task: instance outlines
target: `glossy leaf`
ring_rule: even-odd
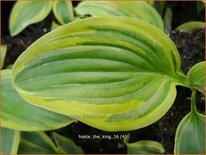
[[[9,22],[9,28],[11,36],[14,36],[20,33],[23,29],[32,24],[37,23],[41,21],[47,17],[50,12],[52,8],[53,2],[51,1],[17,1],[14,6],[12,10]]]
[[[19,147],[18,154],[54,154],[59,153],[56,147],[52,141],[45,133],[41,132],[22,132],[21,134],[21,138]]]
[[[79,4],[76,9],[76,12],[81,15],[90,15],[95,17],[96,16],[123,16],[134,17],[148,22],[154,25],[163,30],[163,22],[160,16],[156,10],[146,2],[140,1],[84,1]]]
[[[204,136],[205,132],[205,116],[198,113],[194,114],[195,113],[189,113],[189,114],[185,116],[178,126],[176,133],[175,144],[175,154],[204,154],[205,148],[204,150],[205,144],[204,146],[205,142]]]
[[[176,28],[176,30],[178,30],[184,32],[192,31],[198,29],[206,27],[205,26],[205,22],[201,22],[195,21],[193,22],[188,22],[181,25]]]
[[[68,23],[74,20],[74,19],[73,9],[72,2],[67,0],[61,0],[59,1],[54,1],[53,10],[53,12],[55,16],[59,22],[59,23],[63,25],[64,24]]]
[[[186,79],[180,70],[180,58],[175,46],[166,34],[159,29],[144,21],[126,17],[95,17],[81,20],[64,25],[41,38],[33,44],[19,57],[14,66],[13,73],[13,84],[22,97],[34,104],[36,104],[57,112],[70,116],[99,129],[113,131],[119,131],[132,130],[144,127],[153,123],[163,116],[171,106],[176,96],[176,90],[175,86],[178,84],[185,85]]]
[[[181,121],[176,131],[175,140],[175,144],[174,153],[177,154],[205,154],[205,116],[197,112],[195,102],[195,92],[193,92],[192,97],[191,112],[184,117]]]
[[[11,81],[11,70],[3,70],[2,72],[1,70],[1,74],[2,102],[2,109],[1,122],[3,127],[13,128],[13,129],[29,131],[49,130],[59,128],[67,125],[73,122],[73,121],[74,120],[69,117],[59,114],[52,112],[41,107],[36,106],[29,103],[23,100],[12,86]]]
[[[83,154],[83,150],[78,146],[70,139],[56,133],[53,133],[53,135],[55,143],[56,144],[58,149],[63,151],[62,152],[62,153],[75,154]]]
[[[187,77],[188,83],[192,84],[190,85],[198,89],[204,94],[205,90],[204,91],[205,87],[205,70],[206,72],[205,64],[206,66],[205,62],[206,61],[202,62],[201,62],[193,66],[189,71],[187,75]]]
[[[144,140],[140,141],[132,143],[125,143],[127,147],[127,153],[130,154],[161,154],[165,152],[163,147],[162,144],[159,143],[159,142],[148,140]]]
[[[4,61],[6,56],[7,50],[7,46],[5,45],[1,45],[1,62],[0,67],[2,70],[4,63]]]
[[[1,151],[0,149],[1,154],[17,154],[17,152],[19,144],[20,137],[20,133],[19,131],[6,128],[1,128]]]

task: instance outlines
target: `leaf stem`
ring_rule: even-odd
[[[191,103],[191,111],[192,113],[196,113],[197,112],[196,105],[196,89],[193,88],[192,90]]]

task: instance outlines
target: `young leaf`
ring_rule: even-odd
[[[36,106],[29,103],[22,99],[16,91],[12,86],[11,81],[11,70],[5,70],[1,71],[1,76],[2,106],[1,125],[4,127],[13,128],[13,129],[29,131],[49,130],[59,128],[67,125],[73,122],[73,121],[74,120],[69,117],[59,114],[52,112],[41,107]]]
[[[76,154],[83,154],[83,150],[78,146],[70,139],[65,137],[53,132],[53,134],[54,140],[57,146],[57,148],[58,148],[64,151],[63,153]]]
[[[39,22],[46,18],[50,12],[52,8],[53,2],[51,1],[17,1],[12,10],[9,22],[9,28],[11,36],[14,36],[18,34],[25,28],[29,25]]]
[[[205,22],[202,22],[194,21],[192,22],[188,22],[181,25],[176,28],[176,30],[178,30],[184,32],[192,31],[198,29],[206,27],[205,26]]]
[[[172,29],[172,11],[168,6],[165,12],[164,19],[165,30],[166,32],[170,32]]]
[[[69,1],[67,0],[62,0],[58,1],[54,1],[53,10],[53,12],[55,16],[59,22],[59,23],[63,25],[64,24],[68,23],[74,20],[73,8],[72,3],[70,0]]]
[[[159,143],[159,142],[148,140],[142,140],[137,142],[131,143],[125,143],[127,147],[127,153],[130,154],[161,154],[165,152],[163,147],[162,144]]]
[[[163,30],[163,22],[160,16],[156,10],[146,2],[140,1],[83,1],[77,6],[75,10],[76,10],[77,14],[83,15],[100,16],[125,16],[138,18],[148,22],[154,25]]]
[[[18,154],[54,154],[59,153],[56,147],[52,141],[45,133],[41,132],[22,132],[21,135],[20,146],[19,144]]]
[[[20,137],[20,133],[19,131],[6,128],[1,128],[1,151],[0,149],[1,154],[17,154],[17,152],[19,144]]]
[[[132,130],[144,127],[153,123],[163,116],[171,106],[176,96],[176,84],[187,85],[186,78],[180,71],[180,58],[175,46],[168,36],[159,29],[144,21],[127,17],[93,17],[66,24],[44,36],[31,45],[18,59],[14,65],[12,78],[13,84],[23,98],[34,104],[42,106],[46,108],[78,119],[83,122],[92,126],[103,130],[116,131]]]
[[[189,82],[191,85],[199,90],[204,94],[205,90],[204,91],[205,87],[205,70],[206,72],[205,64],[206,66],[205,61],[201,62],[193,66],[189,71],[187,75],[188,84]]]
[[[1,60],[0,69],[2,69],[4,64],[4,60],[6,56],[7,48],[7,46],[5,45],[1,45]]]
[[[175,137],[175,144],[174,153],[177,154],[205,154],[205,116],[201,114],[196,111],[195,98],[195,92],[193,92],[192,97],[192,103],[191,108],[192,106],[192,111],[184,117],[178,126]]]

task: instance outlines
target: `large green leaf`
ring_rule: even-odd
[[[73,122],[73,121],[74,120],[69,117],[59,114],[52,112],[41,107],[36,106],[29,103],[23,100],[12,86],[11,81],[11,70],[5,70],[1,71],[1,80],[2,102],[2,109],[1,122],[3,127],[13,128],[13,129],[30,131],[49,130],[59,128],[67,125]]]
[[[132,18],[126,17],[96,17],[81,20],[65,25],[49,33],[35,42],[19,57],[14,66],[13,71],[13,84],[22,97],[34,104],[36,104],[57,112],[76,118],[83,122],[99,129],[113,131],[132,130],[144,127],[153,123],[163,116],[171,106],[176,96],[176,84],[187,85],[185,76],[180,72],[180,59],[176,47],[166,34],[159,29],[146,22]]]
[[[160,16],[156,10],[146,2],[140,1],[84,1],[79,4],[76,9],[75,9],[78,14],[83,15],[102,16],[125,16],[138,18],[148,22],[158,27],[163,30],[163,22]]]
[[[58,149],[58,150],[62,150],[62,153],[77,154],[83,154],[83,150],[78,146],[70,139],[61,135],[57,134],[58,133],[53,133],[54,140],[56,145]]]
[[[60,153],[53,142],[45,133],[41,132],[22,132],[21,135],[20,146],[19,144],[18,154],[55,154]]]
[[[163,154],[165,152],[163,147],[162,144],[159,143],[159,142],[148,140],[142,140],[137,142],[131,143],[125,143],[127,147],[127,153],[130,154]]]
[[[59,22],[59,23],[63,25],[64,24],[68,23],[74,20],[73,8],[72,3],[71,1],[65,0],[61,0],[59,1],[55,1],[53,7],[53,11],[55,16]]]
[[[47,17],[47,16],[50,12],[52,8],[53,2],[51,1],[17,1],[14,6],[12,10],[9,22],[9,28],[11,36],[14,36],[18,34],[25,28],[29,25],[42,21],[43,19]]]
[[[6,128],[1,128],[1,151],[0,149],[1,154],[17,154],[18,147],[19,145],[20,137],[20,133],[19,131]]]
[[[194,87],[198,89],[204,94],[205,90],[204,91],[205,87],[205,73],[206,69],[205,66],[206,64],[205,61],[201,62],[193,66],[189,71],[187,75],[188,84],[189,82],[193,88]]]
[[[6,56],[7,50],[7,45],[1,45],[1,58],[0,69],[3,68],[4,62]]]

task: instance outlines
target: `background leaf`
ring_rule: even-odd
[[[19,144],[20,137],[20,133],[19,131],[6,128],[1,128],[1,148],[2,150],[0,152],[3,154],[17,154],[17,152]]]
[[[14,89],[12,86],[11,81],[11,70],[3,70],[2,72],[1,70],[1,74],[2,102],[2,109],[1,122],[3,127],[6,127],[21,130],[30,131],[49,130],[59,128],[67,125],[73,122],[74,121],[70,117],[55,113],[45,109],[44,108],[33,105],[23,100],[19,95]]]
[[[5,56],[6,58],[7,49],[7,45],[1,45],[1,61],[0,68],[2,69],[4,64]]]
[[[205,22],[191,21],[193,22],[188,22],[184,23],[176,28],[176,30],[182,31],[183,32],[187,32],[195,30],[202,28],[206,27],[205,26]]]
[[[62,0],[58,1],[54,1],[53,10],[53,12],[55,16],[59,22],[59,23],[63,25],[64,24],[71,22],[74,20],[73,8],[72,3],[70,0]]]
[[[29,25],[39,22],[46,18],[50,12],[52,8],[53,2],[51,1],[41,1],[43,2],[37,1],[17,1],[14,6],[11,13],[9,23],[9,28],[11,36],[14,36],[18,34],[25,28]]]
[[[185,85],[186,77],[180,72],[180,59],[176,47],[166,34],[159,29],[144,21],[127,17],[96,17],[81,20],[64,25],[41,38],[34,43],[19,57],[14,66],[13,73],[13,84],[22,97],[34,104],[36,104],[57,112],[70,116],[99,129],[111,131],[121,131],[132,130],[144,127],[153,123],[163,116],[171,106],[176,96],[176,90],[175,86],[178,84]]]
[[[41,132],[22,132],[21,134],[21,138],[19,147],[18,154],[55,154],[59,153],[56,147],[52,141],[45,133]]]
[[[76,10],[77,14],[83,15],[100,16],[123,16],[134,17],[148,22],[154,25],[163,30],[164,24],[163,26],[163,22],[160,16],[156,10],[146,2],[140,1],[86,1],[82,2],[77,6],[75,10]]]
[[[174,153],[177,154],[205,154],[205,116],[196,112],[197,113],[191,112],[189,114],[184,117],[178,126],[176,133],[175,140],[175,144]]]
[[[165,30],[168,34],[172,29],[172,10],[168,7],[167,7],[165,12],[164,19]]]
[[[58,134],[53,132],[53,134],[54,140],[57,146],[57,148],[64,151],[63,153],[76,154],[83,154],[83,150],[78,146],[70,139]]]
[[[205,89],[205,70],[206,72],[205,64],[206,66],[205,61],[204,61],[202,62],[201,62],[193,66],[189,71],[187,75],[187,79],[190,84],[194,87],[201,91],[204,95]]]
[[[162,145],[162,144],[159,143],[159,142],[148,140],[143,140],[141,141],[140,141],[132,143],[125,143],[127,147],[127,153],[130,154],[160,154],[164,153],[164,149]]]

